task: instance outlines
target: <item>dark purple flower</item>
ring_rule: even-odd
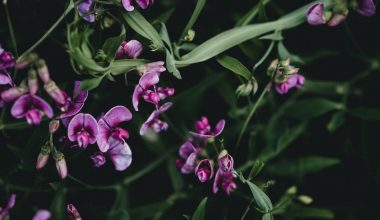
[[[6,51],[0,46],[0,69],[14,68],[16,62],[14,57],[13,56],[11,52],[7,51]]]
[[[34,216],[32,220],[47,220],[51,217],[51,213],[47,210],[39,210]]]
[[[17,119],[22,118],[26,118],[28,124],[35,125],[39,125],[41,121],[42,116],[45,115],[49,118],[53,118],[53,111],[49,104],[45,101],[39,97],[35,95],[24,95],[22,96],[16,100],[11,109],[11,115]]]
[[[189,140],[188,140],[180,147],[179,152],[180,158],[176,160],[176,166],[180,169],[181,173],[186,174],[193,173],[196,166],[197,153],[198,154],[200,150],[201,149],[196,146]]]
[[[138,4],[140,8],[145,9],[149,6],[149,5],[154,4],[155,0],[135,0],[137,4]],[[132,0],[122,0],[122,4],[125,10],[129,11],[133,11],[134,10],[134,6],[132,4]]]
[[[0,207],[0,220],[4,220],[5,218],[5,217],[9,216],[9,213],[10,209],[14,207],[16,200],[16,195],[14,194],[12,194],[9,199],[8,202],[7,206],[3,209]]]
[[[104,165],[106,162],[106,158],[104,154],[100,151],[99,151],[97,152],[96,152],[90,156],[90,160],[91,158],[94,163],[95,168],[96,167],[100,167]]]
[[[0,85],[13,85],[13,81],[11,77],[8,72],[4,69],[0,69]]]
[[[80,113],[73,117],[68,126],[68,137],[70,141],[75,141],[77,142],[79,147],[87,148],[88,144],[94,144],[96,141],[98,133],[98,125],[96,120],[93,116],[89,114]]]
[[[318,4],[314,4],[312,7],[311,6],[307,12],[307,20],[310,25],[319,25],[327,23],[324,15],[324,7],[323,3],[316,3]]]
[[[64,98],[65,96],[65,101],[63,105],[61,105],[57,103],[58,106],[64,113],[59,116],[58,118],[62,119],[74,116],[75,115],[80,112],[83,107],[88,96],[88,91],[80,90],[80,86],[81,82],[79,81],[75,81],[74,85],[73,96],[71,97],[67,96],[63,91]]]
[[[374,0],[358,0],[357,5],[357,7],[355,7],[356,12],[364,16],[373,16],[376,12],[376,7],[373,1]]]
[[[206,117],[202,117],[200,121],[197,121],[195,125],[196,131],[197,132],[190,132],[190,134],[196,137],[203,139],[207,139],[214,138],[222,133],[223,130],[225,125],[225,120],[223,119],[220,120],[216,125],[214,130],[211,130],[208,120]]]
[[[156,110],[154,110],[147,120],[144,122],[140,129],[140,135],[144,135],[147,131],[150,128],[154,128],[152,129],[156,132],[159,132],[168,128],[168,124],[165,122],[158,119],[158,118],[161,114],[169,109],[172,105],[172,103],[170,102],[164,104]]]
[[[78,12],[81,17],[88,22],[92,23],[93,22],[95,21],[95,15],[93,11],[92,13],[94,2],[93,4],[93,0],[85,0],[78,4],[77,9]]]
[[[108,151],[110,144],[110,136],[120,141],[125,141],[123,140],[129,137],[129,132],[124,129],[117,126],[121,123],[128,121],[132,119],[132,115],[128,108],[121,106],[116,106],[111,108],[107,113],[98,120],[99,132],[97,139],[97,143],[101,151],[104,152]]]
[[[138,58],[138,56],[142,53],[143,47],[141,43],[139,41],[135,40],[131,40],[129,41],[123,41],[120,46],[116,52],[116,59],[121,59],[125,58],[134,59]]]
[[[73,204],[68,204],[67,207],[67,214],[70,220],[81,220],[81,218],[80,214],[76,208]]]
[[[208,181],[213,177],[214,173],[214,166],[213,161],[212,161],[208,159],[203,159],[205,160],[200,161],[195,169],[195,173],[200,181],[201,183]]]
[[[228,195],[237,187],[235,182],[232,180],[237,177],[236,176],[234,172],[234,161],[232,157],[233,156],[230,156],[226,150],[223,150],[220,154],[218,158],[218,164],[219,168],[215,176],[215,178],[213,186],[213,192],[216,193],[218,192],[219,186],[221,186],[225,193]]]

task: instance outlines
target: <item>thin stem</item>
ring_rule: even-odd
[[[241,220],[244,220],[250,209],[251,205],[252,205],[254,200],[251,200],[246,209],[241,218]]]
[[[111,185],[97,186],[88,184],[80,180],[69,174],[68,173],[68,177],[72,180],[80,184],[86,188],[88,189],[101,190],[109,190],[114,189],[115,191],[118,186],[117,184]]]
[[[250,121],[253,115],[257,109],[262,100],[265,95],[269,90],[270,88],[271,82],[269,82],[265,87],[260,95],[258,99],[252,108],[247,117],[239,134],[239,136],[236,143],[235,148],[234,154],[236,154],[240,144],[241,140]]]
[[[4,6],[5,10],[6,17],[7,19],[8,27],[12,43],[12,46],[14,50],[14,53],[17,59],[18,56],[18,52],[16,40],[12,23],[10,15],[8,8],[7,1],[3,1]]]
[[[55,29],[61,22],[72,9],[74,9],[74,4],[72,0],[71,0],[69,4],[64,12],[58,19],[49,29],[41,38],[28,49],[22,54],[21,55],[18,59],[19,60],[31,52],[45,40]]]
[[[272,41],[267,50],[260,60],[256,63],[252,69],[252,75],[258,67],[264,62],[269,55],[272,50],[274,46],[275,41]]]

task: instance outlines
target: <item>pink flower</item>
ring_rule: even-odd
[[[220,120],[216,125],[214,130],[211,130],[211,126],[210,126],[207,118],[206,117],[202,117],[201,120],[197,121],[195,125],[196,132],[191,132],[189,133],[195,137],[197,137],[203,139],[207,139],[214,138],[222,133],[223,130],[225,125],[225,120],[223,119]]]
[[[190,141],[187,141],[180,147],[179,152],[180,158],[176,160],[176,166],[180,169],[181,173],[186,174],[188,174],[194,172],[196,165],[197,154],[199,153],[200,149],[196,144],[194,147],[194,143],[189,140]]]
[[[104,152],[104,153],[100,151],[93,154],[90,158],[93,160],[95,167],[100,167],[104,165],[106,161],[106,154],[114,165],[114,166],[117,171],[123,171],[129,167],[132,161],[132,153],[129,146],[128,145],[124,140],[120,140],[115,138],[111,136],[108,141],[109,145],[108,151]]]
[[[44,89],[53,100],[60,105],[64,105],[66,101],[65,95],[64,94],[56,84],[53,80],[50,80],[49,82],[44,85]]]
[[[16,201],[16,195],[14,194],[12,194],[9,199],[8,202],[7,206],[3,209],[0,207],[0,220],[2,220],[6,218],[6,217],[10,215],[9,214],[10,208],[11,210],[14,206]]]
[[[172,103],[170,102],[164,104],[156,110],[154,110],[147,120],[144,122],[140,129],[140,135],[144,135],[147,131],[150,128],[154,128],[152,129],[156,132],[159,132],[165,130],[167,130],[168,126],[169,125],[165,122],[158,119],[160,115],[169,109],[172,105]]]
[[[224,192],[228,195],[237,187],[236,183],[232,180],[237,177],[234,173],[234,161],[232,157],[225,150],[220,153],[218,160],[219,169],[218,170],[215,177],[213,187],[213,192],[216,193],[218,192],[219,186],[221,186]]]
[[[151,87],[155,85],[159,82],[159,74],[155,72],[151,72],[153,73],[147,73],[142,76],[139,81],[139,83],[135,88],[132,98],[133,108],[134,106],[135,111],[138,111],[139,100],[143,97],[145,98],[143,99],[154,104],[157,104],[159,100],[159,96],[150,90],[147,90]],[[156,95],[149,94],[152,93]]]
[[[155,0],[135,0],[137,4],[138,4],[140,8],[145,9],[149,6],[149,5],[154,4]],[[129,11],[133,11],[134,10],[134,6],[132,6],[132,0],[122,0],[122,4],[125,10]]]
[[[24,80],[18,87],[16,86],[14,86],[1,92],[1,99],[5,102],[9,102],[13,101],[17,99],[21,96],[27,93],[28,93],[28,88]]]
[[[278,83],[275,84],[275,88],[278,93],[281,94],[286,94],[289,90],[290,89],[295,87],[298,88],[302,88],[304,84],[305,80],[304,76],[301,75],[297,73],[291,75],[286,79],[282,82]]]
[[[34,125],[38,125],[41,123],[41,119],[43,115],[45,115],[49,118],[53,118],[53,111],[49,104],[45,101],[39,97],[35,95],[24,95],[19,98],[16,101],[13,105],[11,109],[11,115],[17,119],[25,117],[28,123],[29,124]]]
[[[6,51],[0,46],[0,69],[5,69],[12,68],[14,67],[16,62],[14,57],[13,56],[11,52],[7,51]]]
[[[0,69],[0,85],[13,85],[13,81],[11,77],[8,72],[4,69]]]
[[[68,172],[67,168],[67,164],[63,154],[61,152],[57,152],[53,155],[54,157],[55,163],[57,171],[58,174],[61,179],[65,179],[67,176]]]
[[[58,118],[62,119],[71,117],[75,115],[79,112],[80,112],[83,107],[88,96],[88,91],[86,91],[80,90],[80,86],[81,82],[79,81],[75,81],[74,86],[72,97],[67,96],[65,92],[62,92],[65,98],[65,100],[64,104],[61,104],[57,103],[58,106],[64,113],[59,116]]]
[[[123,41],[121,44],[121,45],[116,52],[116,59],[124,59],[122,58],[134,59],[138,58],[138,56],[142,53],[143,47],[141,43],[139,41],[135,40],[134,40],[127,41]]]
[[[85,149],[90,144],[94,144],[96,141],[98,133],[98,125],[96,120],[93,116],[89,114],[80,113],[73,117],[68,126],[68,137],[70,141],[77,142],[79,147],[83,147]]]
[[[47,210],[39,210],[34,216],[32,220],[47,220],[51,217],[51,213]]]
[[[70,220],[81,220],[81,218],[80,214],[76,208],[73,204],[68,204],[67,207],[67,214]]]
[[[214,174],[214,165],[212,161],[208,159],[203,159],[205,160],[200,161],[195,169],[195,173],[200,181],[201,183],[211,180]]]
[[[129,135],[128,131],[122,128],[118,127],[120,123],[128,121],[132,119],[132,115],[128,108],[121,106],[116,106],[111,108],[107,113],[98,120],[99,132],[97,139],[97,143],[101,152],[105,152],[109,149],[110,145],[110,136],[120,141],[123,141],[130,136]]]
[[[318,3],[309,8],[309,9],[307,12],[307,20],[310,25],[319,25],[327,23],[324,15],[324,7],[323,3]]]

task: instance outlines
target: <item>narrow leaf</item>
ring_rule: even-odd
[[[257,186],[253,183],[249,181],[246,181],[251,191],[255,201],[258,206],[262,211],[267,212],[268,212],[273,209],[273,206],[271,201],[267,195]]]
[[[192,217],[191,220],[204,220],[205,213],[205,209],[207,201],[207,197],[205,197],[199,204]]]
[[[228,56],[224,55],[217,58],[218,63],[227,69],[228,69],[238,75],[243,77],[247,80],[251,80],[250,79],[252,76],[251,72],[238,60],[235,58]]]

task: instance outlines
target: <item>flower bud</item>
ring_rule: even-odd
[[[195,173],[200,181],[202,183],[212,179],[214,172],[214,166],[213,161],[212,161],[208,159],[203,159],[205,160],[200,161],[195,169]]]
[[[38,55],[34,53],[30,53],[20,59],[16,61],[16,63],[15,68],[19,70],[24,69],[36,61],[37,58],[38,60]]]
[[[314,5],[307,11],[307,22],[311,25],[319,25],[324,24],[326,23],[326,19],[324,15],[324,7],[323,3],[318,3]]]
[[[43,59],[39,59],[37,62],[37,71],[40,78],[44,83],[45,84],[49,83],[50,79],[50,76],[48,68],[44,60]]]
[[[31,95],[35,95],[36,94],[38,90],[38,86],[37,73],[34,69],[30,69],[28,73],[28,84],[29,92]]]
[[[103,153],[99,151],[97,152],[96,152],[92,155],[90,157],[94,163],[95,168],[96,167],[100,167],[104,165],[106,161],[106,159]]]
[[[58,152],[53,155],[54,159],[56,162],[56,168],[59,175],[61,179],[65,179],[67,176],[67,166],[63,153],[59,152]]]
[[[185,35],[184,40],[189,42],[193,41],[193,40],[195,36],[195,31],[191,29],[189,29],[186,36]]]
[[[43,168],[47,164],[49,157],[50,152],[50,148],[49,148],[48,144],[47,144],[42,147],[37,159],[36,168],[38,170]]]
[[[231,155],[228,154],[227,151],[223,150],[219,156],[218,161],[219,168],[222,172],[226,173],[228,172],[232,172],[234,168],[234,160]],[[220,156],[223,155],[224,153],[224,156]]]
[[[335,14],[328,22],[328,26],[333,27],[334,27],[340,24],[346,19],[346,15],[340,14]]]
[[[60,124],[59,120],[52,120],[49,124],[49,131],[52,135],[53,134],[59,129]]]
[[[73,204],[68,204],[67,207],[67,214],[70,220],[81,220],[81,217],[78,211]]]
[[[28,88],[25,81],[22,81],[20,85],[17,88],[16,86],[3,91],[1,94],[1,99],[5,101],[6,102],[10,102],[15,100],[21,96],[27,93],[28,92]]]
[[[54,81],[50,80],[47,84],[44,85],[45,92],[46,91],[57,103],[62,105],[65,104],[66,100],[65,97],[62,92],[59,88]]]

